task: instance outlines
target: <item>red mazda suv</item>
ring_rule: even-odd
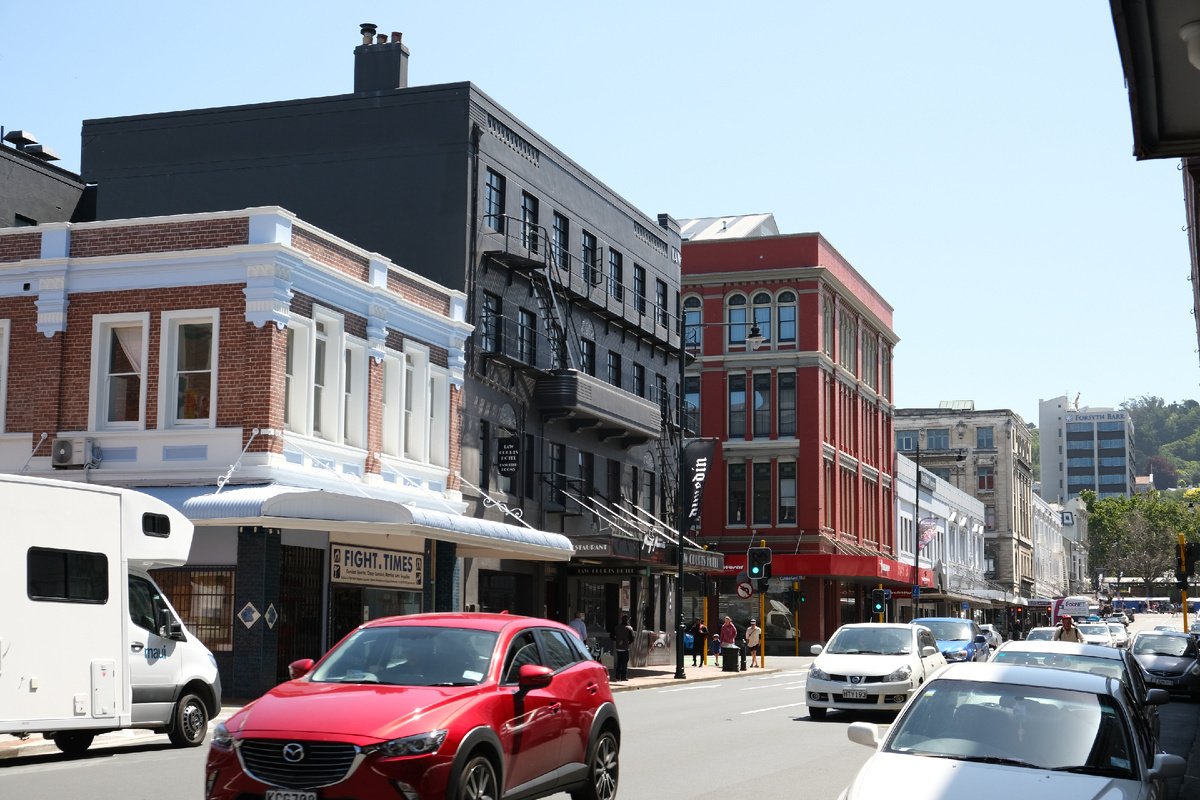
[[[307,659],[290,665],[294,677],[241,709],[213,732],[206,767],[206,797],[218,800],[327,800],[393,798],[400,800],[538,798],[566,790],[574,800],[614,800],[617,791],[620,726],[605,668],[593,659],[570,628],[552,621],[504,614],[437,614],[383,618],[359,626],[315,664]]]

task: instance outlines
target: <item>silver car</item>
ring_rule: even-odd
[[[1156,752],[1122,682],[1101,675],[1027,666],[992,664],[952,664],[934,676],[904,709],[883,737],[877,724],[856,721],[847,728],[850,740],[876,749],[841,796],[846,800],[960,800],[966,788],[986,790],[967,792],[980,797],[1063,798],[1117,798],[1143,800],[1166,797],[1166,780],[1184,775],[1187,761],[1180,756]]]

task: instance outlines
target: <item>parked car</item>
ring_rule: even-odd
[[[911,624],[925,626],[932,632],[947,662],[966,661],[987,661],[991,652],[986,640],[978,624],[972,620],[950,617],[920,618],[913,620]]]
[[[1026,635],[1025,641],[1048,641],[1052,640],[1055,627],[1036,627],[1029,630]]]
[[[1195,637],[1181,632],[1142,631],[1135,633],[1130,645],[1131,652],[1144,671],[1147,684],[1165,689],[1170,692],[1185,693],[1194,699],[1200,697],[1200,654]]]
[[[1111,647],[1115,646],[1112,635],[1106,623],[1097,623],[1079,622],[1076,626],[1088,644],[1096,644]]]
[[[1114,646],[1120,648],[1128,647],[1130,639],[1129,635],[1124,625],[1118,622],[1109,622],[1107,624]]]
[[[1003,638],[997,628],[991,624],[980,624],[980,628],[986,639],[990,648],[994,650],[1002,644]]]
[[[1129,800],[1165,799],[1166,780],[1184,775],[1187,762],[1180,756],[1157,753],[1122,683],[1102,676],[1070,671],[990,663],[985,665],[952,664],[929,681],[881,738],[878,724],[854,721],[847,730],[851,741],[877,748],[842,795],[845,800],[958,800],[968,786],[972,797],[984,800],[1015,797],[1120,797]]]
[[[993,656],[993,663],[1035,666],[1095,673],[1117,678],[1127,685],[1150,731],[1157,739],[1160,728],[1159,716],[1157,706],[1169,701],[1169,695],[1162,691],[1153,691],[1146,681],[1141,667],[1128,650],[1100,645],[1081,644],[1061,641],[1035,642],[1006,642]]]
[[[898,710],[929,677],[946,663],[930,630],[918,625],[864,623],[845,625],[836,630],[825,646],[813,645],[810,650],[817,657],[810,667],[807,683],[807,703],[812,720],[824,719],[828,709],[856,710]]]
[[[572,629],[555,622],[506,614],[463,614],[420,614],[375,620],[358,627],[315,664],[308,658],[290,665],[295,677],[242,708],[213,732],[206,769],[207,798],[218,800],[265,796],[300,800],[331,797],[496,798],[523,786],[522,796],[540,797],[565,791],[588,800],[613,800],[617,791],[620,724],[604,666],[592,659]]]

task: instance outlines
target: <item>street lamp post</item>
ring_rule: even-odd
[[[687,484],[685,472],[685,457],[687,446],[691,443],[685,443],[684,398],[685,369],[687,356],[686,341],[688,330],[711,326],[745,325],[745,322],[735,323],[720,322],[716,323],[697,323],[684,326],[681,332],[678,356],[679,364],[679,377],[676,402],[679,431],[679,444],[677,462],[677,478],[676,501],[678,511],[677,576],[675,591],[676,623],[676,666],[675,679],[686,679],[684,666],[685,656],[683,639],[685,631],[683,611],[684,553],[685,538],[690,522],[689,510],[684,503],[684,488]],[[765,339],[756,323],[751,326],[745,340],[746,346],[751,350],[756,349]],[[707,641],[699,644],[707,648]]]

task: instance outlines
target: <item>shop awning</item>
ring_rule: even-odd
[[[277,484],[265,484],[222,489],[218,494],[216,486],[186,487],[149,487],[138,489],[157,497],[179,509],[197,526],[257,526],[306,530],[385,534],[427,538],[457,544],[457,555],[465,557],[550,561],[568,561],[575,551],[568,537],[560,534],[403,504],[388,499]]]

